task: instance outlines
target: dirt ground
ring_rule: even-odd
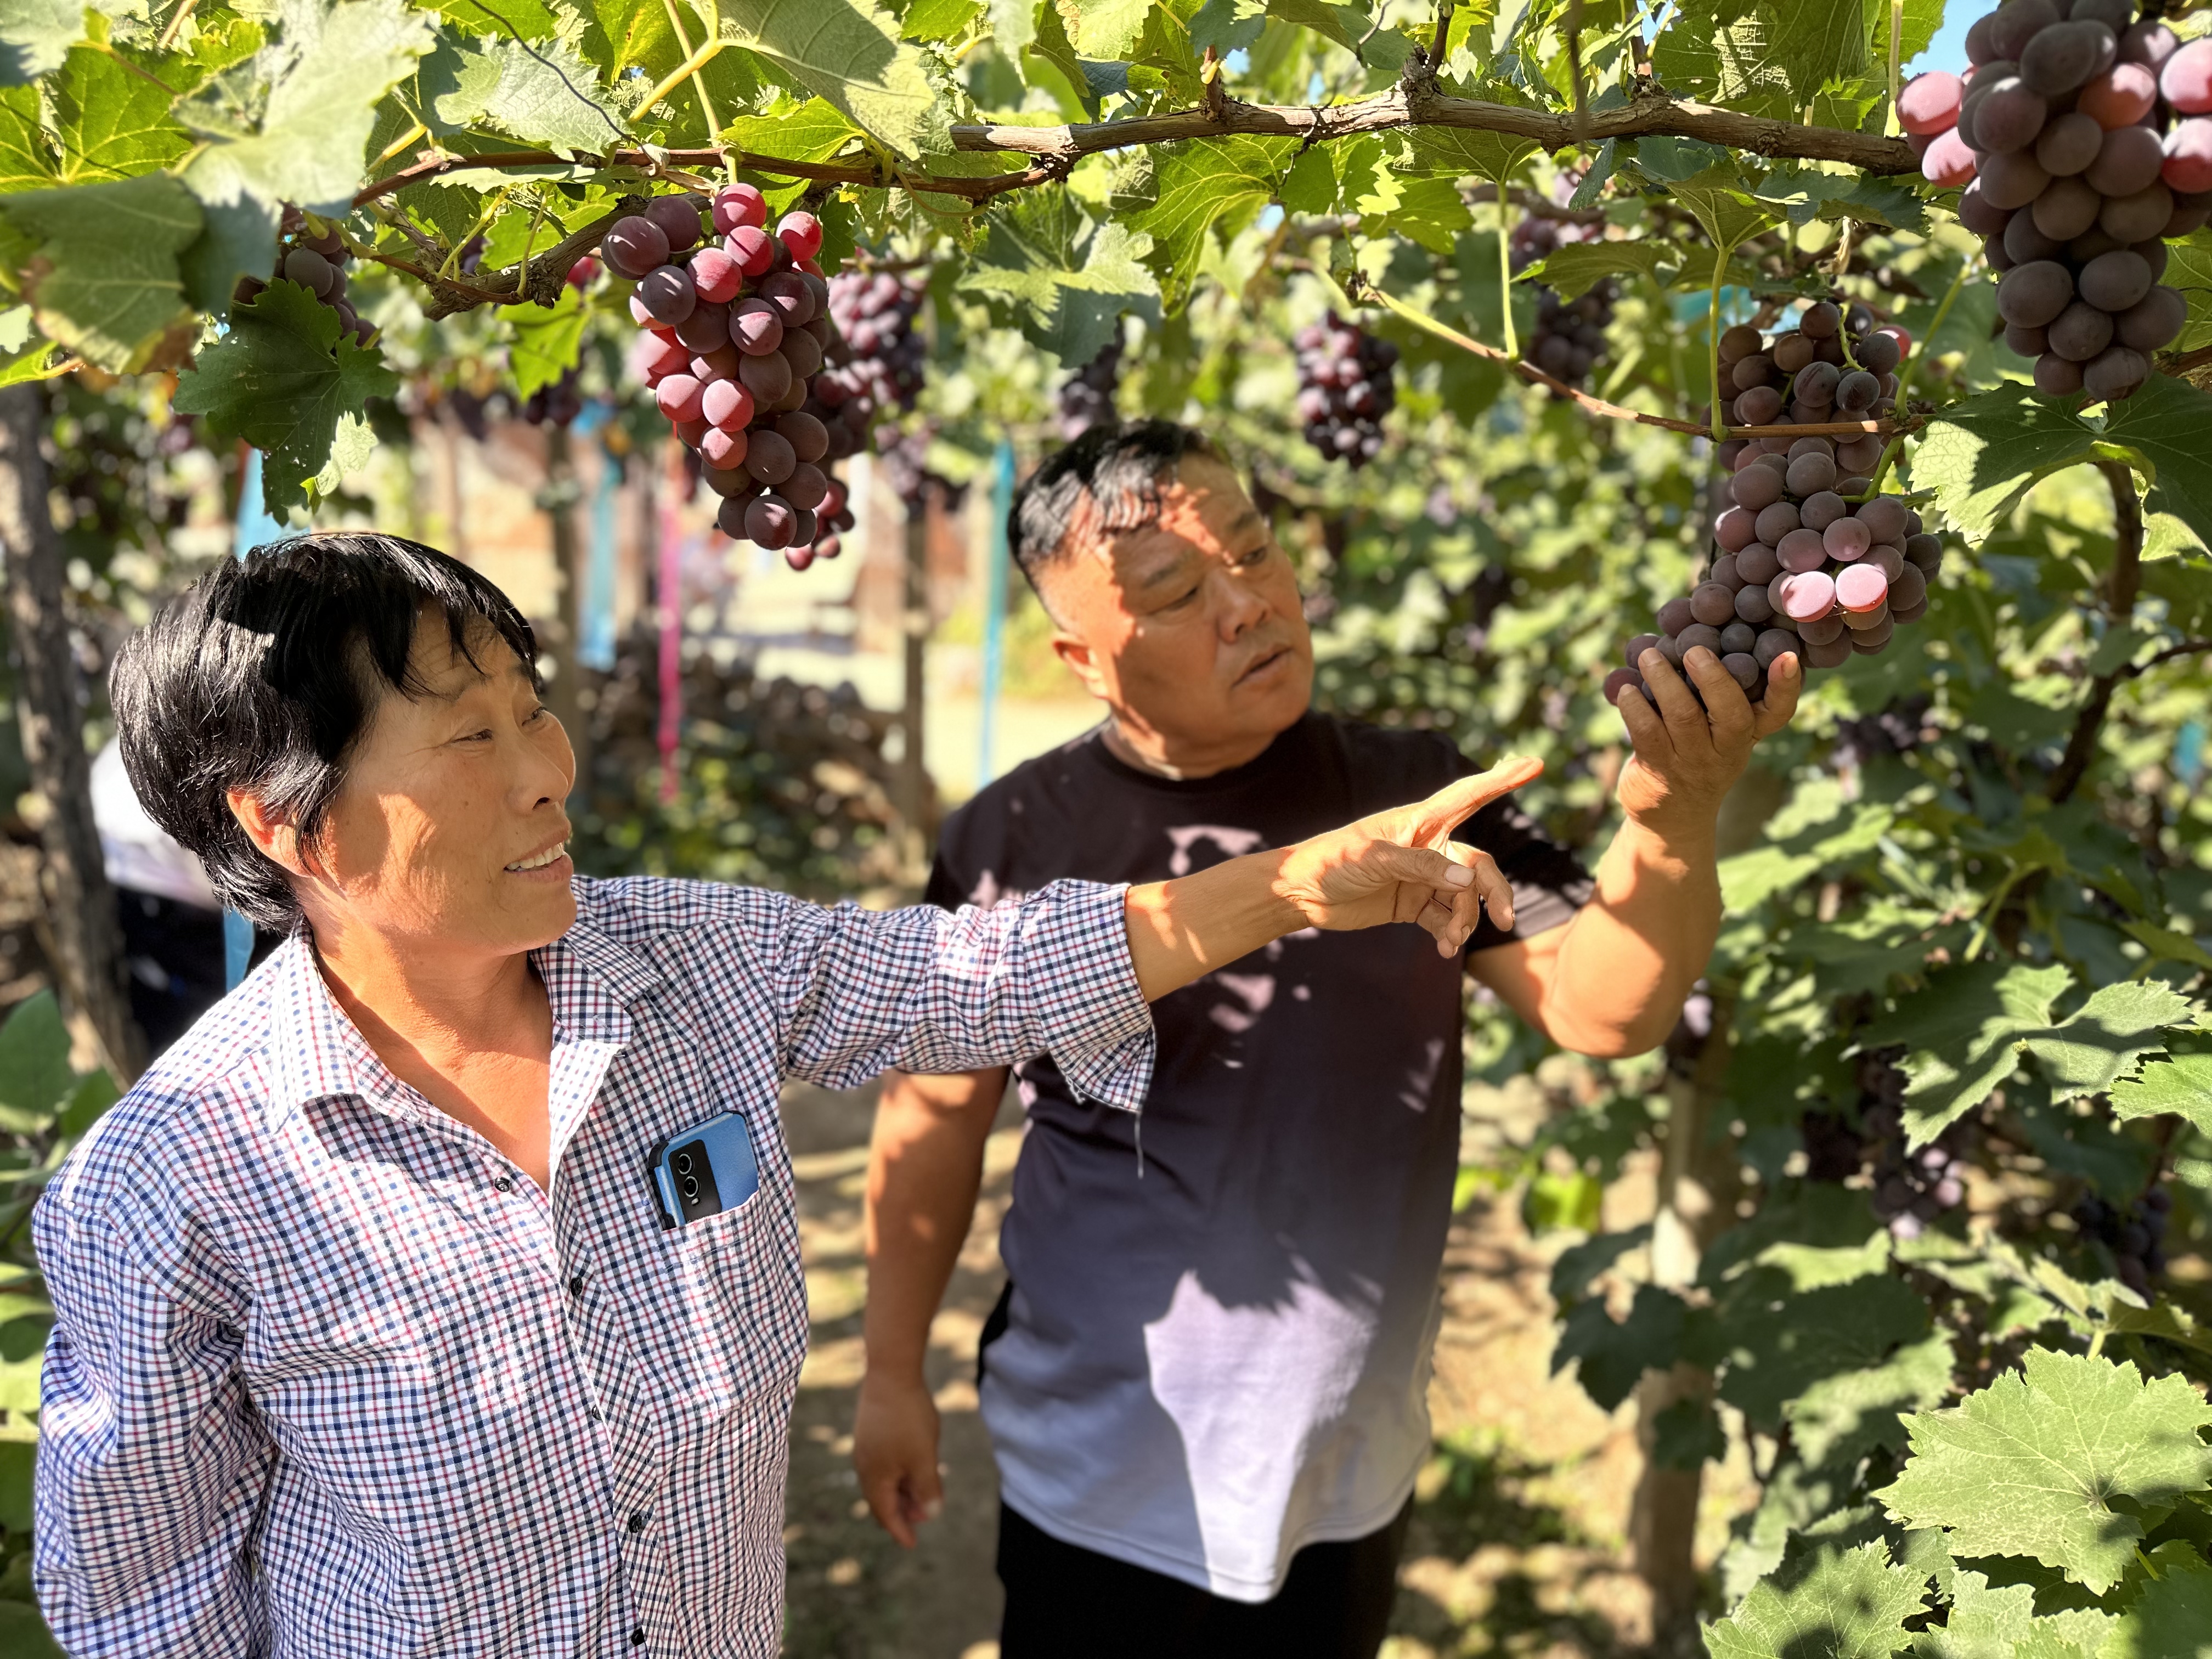
[[[1610,1659],[1641,1650],[1649,1630],[1644,1591],[1628,1569],[1624,1537],[1638,1468],[1630,1406],[1611,1418],[1595,1408],[1571,1378],[1547,1372],[1554,1329],[1546,1279],[1555,1249],[1531,1241],[1511,1194],[1478,1199],[1453,1227],[1444,1268],[1447,1306],[1431,1398],[1437,1444],[1422,1478],[1386,1659],[1461,1659],[1462,1656],[1510,1655],[1534,1659]],[[989,1140],[981,1203],[932,1340],[931,1376],[943,1417],[947,1510],[911,1553],[900,1551],[868,1519],[848,1460],[866,1281],[860,1218],[872,1092],[836,1095],[794,1085],[784,1109],[797,1172],[812,1319],[812,1344],[794,1412],[787,1534],[789,1578],[785,1652],[797,1659],[996,1659],[1000,1589],[991,1567],[996,1516],[994,1474],[972,1382],[976,1336],[1003,1281],[995,1245],[1021,1130],[1011,1105]],[[1740,1478],[1729,1470],[1708,1480],[1698,1558],[1709,1565],[1724,1541],[1728,1516],[1743,1500]],[[1634,1209],[1639,1196],[1628,1182],[1607,1202]],[[1643,1218],[1607,1213],[1608,1225]]]

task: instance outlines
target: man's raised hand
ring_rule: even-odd
[[[1456,955],[1474,932],[1486,907],[1496,926],[1512,927],[1511,890],[1488,854],[1450,841],[1452,830],[1480,809],[1541,774],[1542,763],[1532,757],[1515,757],[1485,773],[1458,780],[1423,801],[1373,814],[1346,828],[1309,839],[1289,849],[1276,882],[1278,896],[1297,908],[1308,925],[1328,930],[1351,930],[1392,921],[1415,921],[1435,937],[1440,955]]]
[[[1638,666],[1657,708],[1642,696],[1624,691],[1618,705],[1633,746],[1633,756],[1622,775],[1618,793],[1630,818],[1662,835],[1711,834],[1721,800],[1743,774],[1757,741],[1786,727],[1795,713],[1803,683],[1801,659],[1786,653],[1769,666],[1766,696],[1754,705],[1712,652],[1697,646],[1685,654],[1684,670],[1703,696],[1704,706],[1662,653],[1655,648],[1645,652]]]

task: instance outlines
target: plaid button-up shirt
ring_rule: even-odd
[[[1000,1066],[1048,1049],[1091,1096],[1134,1110],[1150,1079],[1152,1028],[1128,958],[1121,889],[1066,882],[994,911],[825,909],[763,890],[663,880],[578,881],[579,921],[534,958],[553,1012],[550,1194],[390,1073],[331,998],[304,939],[290,940],[151,1070],[75,1152],[37,1207],[35,1241],[58,1316],[46,1358],[36,1500],[36,1586],[49,1621],[71,1654],[355,1659],[398,1656],[769,1656],[779,1647],[787,1426],[808,1331],[791,1171],[775,1116],[782,1079],[850,1087],[890,1065],[936,1073]],[[664,1231],[647,1183],[647,1155],[663,1139],[724,1110],[744,1115],[760,1170],[757,1194],[735,1211]]]

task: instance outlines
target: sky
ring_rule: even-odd
[[[1964,41],[1969,26],[1978,12],[1963,3],[1947,8],[1947,17],[1928,49],[1905,68],[1907,76],[1934,70],[1947,70],[1958,74],[1967,65]]]

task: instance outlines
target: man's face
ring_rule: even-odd
[[[1308,709],[1313,675],[1312,646],[1291,562],[1227,465],[1207,457],[1190,456],[1162,487],[1157,521],[1133,531],[1102,534],[1079,515],[1063,556],[1042,571],[1046,602],[1060,627],[1054,647],[1091,692],[1111,707],[1125,738],[1148,759],[1176,772],[1196,776],[1250,760]]]

